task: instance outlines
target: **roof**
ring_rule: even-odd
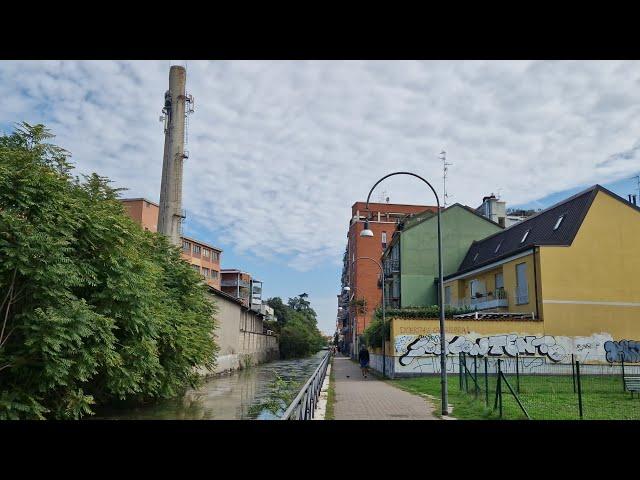
[[[182,239],[187,240],[187,241],[201,245],[217,251],[222,252],[223,250],[210,244],[204,242],[190,237],[184,236],[182,236]]]
[[[397,243],[398,239],[403,232],[437,216],[436,212],[425,211],[420,213],[407,215],[400,223],[394,232],[391,240],[388,244],[382,256],[386,256],[392,247]],[[455,203],[441,210],[441,214],[454,207],[458,207],[463,209],[489,223],[502,229],[502,226],[477,212],[472,208],[459,203]]]
[[[536,246],[552,245],[559,246],[569,246],[573,241],[595,197],[599,191],[607,194],[640,212],[640,208],[629,203],[621,197],[599,185],[594,185],[504,230],[472,243],[457,272],[450,274],[444,278],[450,278],[508,257]],[[562,221],[555,231],[554,227],[560,216],[564,216]],[[524,242],[522,240],[527,231],[528,233]]]

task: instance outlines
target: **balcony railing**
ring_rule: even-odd
[[[504,307],[508,307],[508,297],[507,293],[503,288],[494,293],[481,294],[473,298],[460,299],[457,305],[453,305],[461,308],[464,307],[470,308],[478,310],[483,310]],[[450,303],[449,306],[453,306]]]
[[[249,288],[250,286],[249,282],[243,280],[231,279],[222,279],[221,282],[221,286],[226,287],[235,287],[239,285],[240,287],[245,288]]]
[[[385,275],[390,275],[394,273],[399,273],[400,271],[400,263],[398,259],[389,259],[385,261],[383,266],[384,268]]]

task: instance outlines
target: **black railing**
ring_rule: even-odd
[[[295,398],[286,410],[280,420],[312,420],[314,415],[329,362],[330,356],[328,351],[323,358],[320,364]]]

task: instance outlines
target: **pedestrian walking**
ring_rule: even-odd
[[[365,378],[367,378],[368,372],[369,363],[370,359],[369,352],[364,343],[361,347],[358,357],[363,376]]]

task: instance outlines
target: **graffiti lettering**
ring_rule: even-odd
[[[446,344],[446,353],[455,355],[463,353],[473,356],[495,356],[538,355],[546,356],[554,362],[560,362],[567,354],[565,349],[562,345],[558,344],[553,336],[546,335],[541,337],[531,336],[520,337],[514,334],[479,337],[474,341],[464,336],[455,336]],[[401,365],[408,365],[407,357],[413,357],[431,354],[436,354],[440,353],[439,336],[435,335],[418,336],[415,340],[409,342],[404,338],[402,344],[396,340],[396,352],[405,352],[399,359]]]
[[[604,347],[606,354],[606,358],[608,362],[618,362],[622,360],[629,363],[640,362],[640,342],[631,340],[622,340],[620,341],[607,341],[604,343]]]

